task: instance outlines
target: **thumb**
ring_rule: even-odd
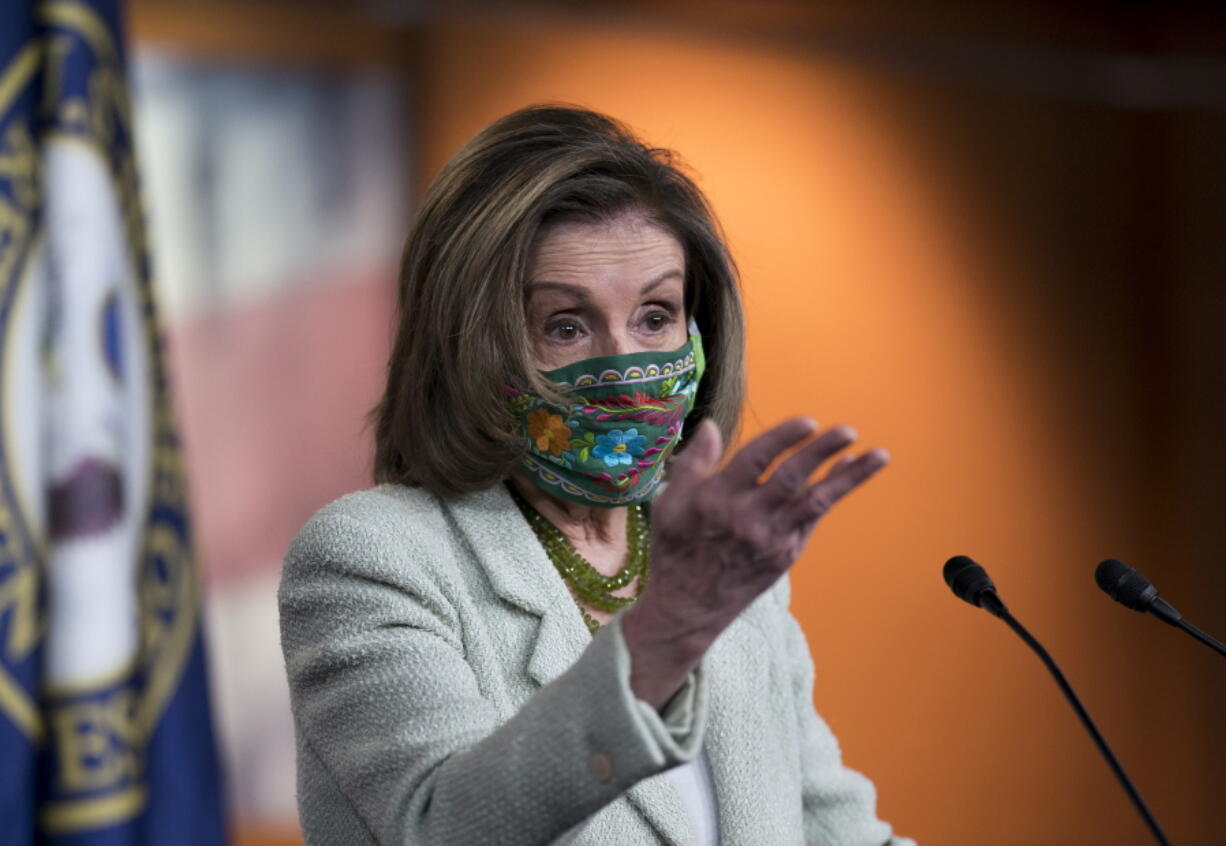
[[[717,425],[708,418],[703,418],[688,439],[685,449],[673,458],[668,471],[668,481],[673,485],[686,486],[694,483],[710,475],[715,470],[722,452],[722,436]]]

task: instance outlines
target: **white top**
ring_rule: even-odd
[[[718,846],[718,808],[706,753],[704,745],[692,760],[665,771],[676,787],[696,834],[696,846]]]

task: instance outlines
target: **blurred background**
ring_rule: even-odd
[[[621,117],[653,144],[677,149],[713,202],[742,271],[750,337],[746,437],[792,414],[855,424],[866,443],[891,449],[893,466],[828,519],[793,572],[793,605],[818,665],[815,704],[840,738],[846,762],[876,781],[881,817],[924,844],[1125,844],[1150,842],[1142,824],[1037,659],[1001,623],[954,600],[940,578],[944,559],[963,552],[985,563],[1013,611],[1054,654],[1175,843],[1220,843],[1220,801],[1226,791],[1226,677],[1220,659],[1182,634],[1113,604],[1092,584],[1096,562],[1114,555],[1141,569],[1194,624],[1226,637],[1226,582],[1222,562],[1226,416],[1226,12],[1208,5],[1169,3],[704,2],[677,0],[540,3],[132,0],[128,6],[142,172],[204,581],[213,690],[239,844],[297,844],[292,726],[277,633],[275,594],[282,557],[295,530],[322,504],[369,483],[370,437],[363,420],[383,386],[399,247],[422,189],[464,140],[501,114],[541,100],[576,103]]]

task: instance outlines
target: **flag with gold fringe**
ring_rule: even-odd
[[[219,844],[225,841],[219,773],[210,716],[196,574],[177,436],[163,363],[138,187],[119,0],[5,0],[0,5],[0,762],[0,838],[6,843],[111,844]]]

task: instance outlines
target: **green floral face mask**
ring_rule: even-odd
[[[526,451],[521,463],[534,482],[552,495],[583,504],[601,507],[625,506],[650,499],[659,484],[664,462],[681,438],[684,418],[692,409],[705,364],[700,336],[691,320],[689,340],[673,351],[640,352],[592,358],[542,373],[568,401],[563,405],[552,404],[531,392],[515,392],[509,399]]]

